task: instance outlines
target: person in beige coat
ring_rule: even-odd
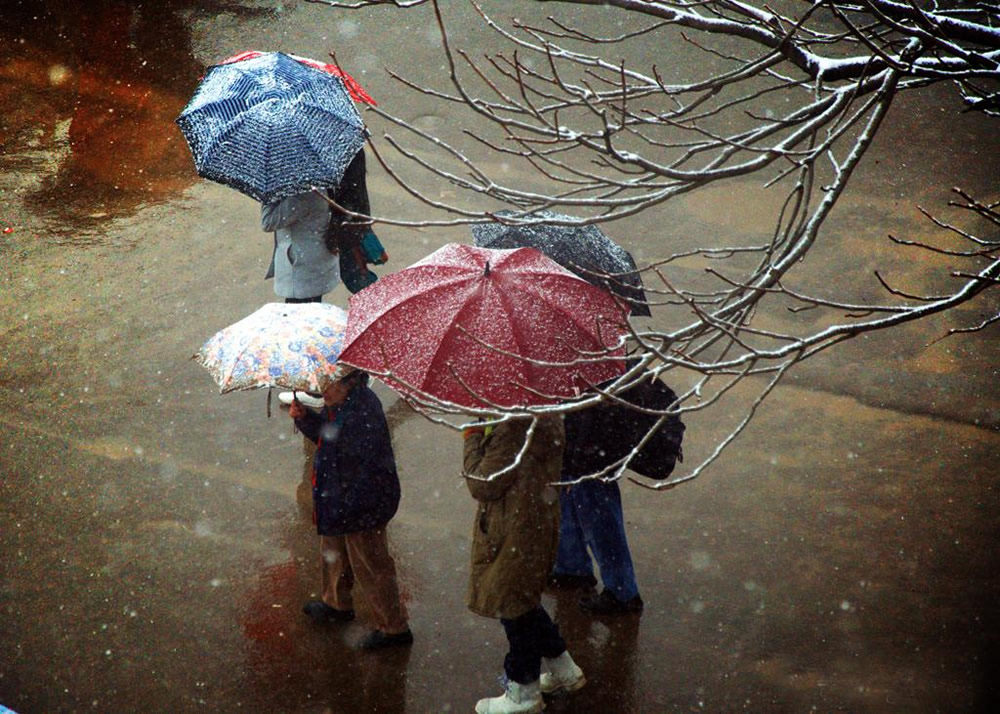
[[[478,506],[474,523],[468,601],[468,609],[482,616],[501,619],[510,647],[503,663],[508,683],[502,696],[479,700],[475,710],[480,714],[535,713],[543,710],[542,694],[577,690],[585,684],[584,674],[571,658],[558,629],[541,604],[541,596],[558,548],[559,504],[557,492],[550,484],[560,479],[565,433],[560,416],[538,417],[533,428],[531,419],[513,419],[491,426],[469,428],[464,431],[464,470],[468,487]],[[517,460],[527,437],[530,441],[516,466],[504,471]],[[490,480],[483,480],[493,474],[500,474]]]

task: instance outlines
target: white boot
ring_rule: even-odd
[[[512,681],[508,681],[505,692],[502,696],[482,699],[477,702],[476,709],[477,714],[537,714],[543,711],[544,705],[539,687],[538,680],[527,684],[522,684]]]
[[[575,691],[583,687],[586,681],[583,671],[574,661],[567,650],[557,657],[553,658],[542,658],[543,669],[548,669],[542,673],[539,681],[542,694],[551,694],[559,692],[570,692]]]

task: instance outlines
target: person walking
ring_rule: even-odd
[[[557,557],[548,585],[558,588],[592,588],[596,587],[592,558],[597,563],[604,588],[600,593],[593,592],[580,597],[579,608],[593,615],[624,615],[641,613],[645,605],[640,595],[626,533],[620,488],[617,481],[607,482],[595,478],[560,488],[560,533]],[[565,414],[566,444],[562,467],[562,481],[570,481],[602,471],[628,455],[646,435],[658,418],[618,402],[603,402],[597,405]],[[678,415],[671,415],[630,462],[630,468],[651,478],[664,479],[672,472],[676,462],[683,459],[681,443],[685,428]],[[677,396],[661,379],[645,379],[619,397],[643,409],[666,410],[677,401]]]
[[[325,195],[314,191],[293,195],[261,207],[261,230],[274,233],[274,248],[270,265],[264,279],[274,279],[274,292],[288,303],[321,302],[324,295],[334,289],[341,281],[341,245],[352,246],[360,243],[367,227],[332,207],[329,200],[350,211],[364,215],[370,215],[370,206],[366,183],[365,155],[362,149],[353,158],[337,188],[327,191]],[[315,409],[323,408],[322,398],[314,394],[304,394],[298,398],[302,403]],[[294,396],[288,391],[279,393],[279,402],[288,405]]]
[[[561,512],[559,544],[555,566],[548,585],[559,588],[585,587],[592,588],[597,584],[588,547],[599,567],[604,587],[600,593],[588,594],[580,598],[578,606],[585,611],[595,615],[637,614],[642,612],[644,604],[639,592],[625,529],[620,490],[617,482],[605,482],[595,479],[562,488],[559,496]],[[571,474],[564,469],[562,479],[574,478],[582,474]],[[592,473],[595,469],[585,470],[584,473]]]
[[[406,610],[400,598],[395,562],[388,549],[386,527],[398,508],[400,488],[388,426],[379,399],[367,385],[368,374],[342,365],[323,390],[324,409],[318,414],[293,400],[288,412],[305,437],[317,444],[313,470],[313,511],[320,542],[322,598],[305,603],[304,612],[316,622],[346,622],[354,619],[353,586],[356,581],[361,588],[375,625],[361,641],[361,649],[375,649],[413,643]]]
[[[471,427],[464,431],[464,471],[469,491],[478,504],[474,522],[468,600],[468,609],[482,616],[500,619],[510,646],[503,664],[507,681],[504,695],[480,700],[475,707],[478,714],[536,713],[543,710],[542,694],[579,690],[587,680],[569,653],[558,628],[541,605],[541,596],[556,553],[559,524],[558,494],[549,484],[559,479],[565,435],[561,419],[555,416],[539,417],[529,438],[530,419],[512,419],[493,426]],[[527,438],[530,444],[516,461]]]

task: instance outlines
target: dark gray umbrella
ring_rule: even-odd
[[[242,61],[212,66],[176,121],[190,145],[198,174],[236,189],[265,204],[315,187],[337,187],[348,165],[364,144],[364,125],[342,80],[318,69],[312,68],[282,53],[273,52]]]
[[[476,224],[472,229],[474,244],[480,247],[508,249],[523,247],[532,247],[542,252],[555,261],[593,284],[604,287],[626,300],[635,316],[651,316],[636,263],[630,253],[612,240],[594,225],[572,226],[545,224],[523,225],[505,225],[500,223]],[[531,213],[529,217],[545,220],[572,220],[571,217],[547,211]],[[514,211],[502,210],[495,214],[500,217],[508,217],[517,215]]]

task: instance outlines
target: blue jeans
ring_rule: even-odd
[[[593,576],[593,567],[588,547],[599,568],[604,587],[621,601],[627,601],[639,594],[627,540],[618,482],[608,483],[597,480],[589,480],[560,490],[561,515],[558,551],[553,573],[580,576]]]

